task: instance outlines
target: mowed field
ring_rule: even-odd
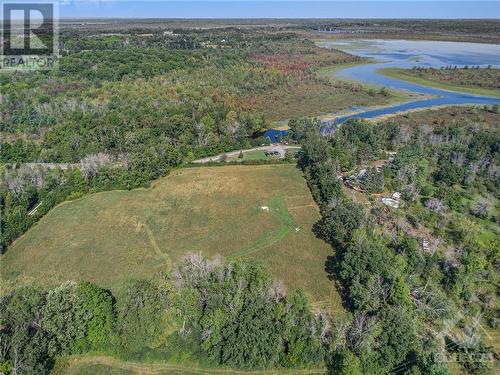
[[[54,375],[157,375],[224,375],[222,374],[240,375],[317,375],[326,373],[324,368],[312,369],[290,369],[256,370],[252,371],[238,370],[230,368],[217,368],[197,367],[194,365],[187,365],[164,363],[148,363],[124,361],[110,357],[85,355],[87,356],[71,356],[66,358],[58,365],[52,373]]]
[[[325,261],[332,252],[331,247],[314,236],[311,229],[320,215],[300,170],[294,165],[261,165],[188,168],[176,170],[169,176],[154,182],[151,188],[128,191],[113,191],[94,194],[58,206],[41,219],[39,223],[13,244],[1,258],[3,284],[8,288],[34,281],[48,285],[58,284],[67,280],[86,279],[114,290],[129,278],[148,278],[158,270],[169,269],[187,252],[202,252],[205,256],[254,257],[268,265],[271,271],[290,288],[303,288],[318,306],[326,304],[335,311],[340,304],[340,299],[325,271]]]

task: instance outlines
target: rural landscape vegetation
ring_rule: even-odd
[[[336,78],[335,71],[372,61],[338,49],[320,47],[317,40],[368,39],[413,39],[497,44],[500,40],[500,21],[475,20],[439,21],[233,20],[123,20],[96,22],[61,20],[59,40],[61,53],[57,70],[0,73],[1,102],[1,220],[0,373],[7,374],[392,374],[493,374],[498,372],[499,333],[500,105],[450,106],[412,111],[371,119],[350,119],[340,124],[333,121],[338,116],[415,100],[418,94]],[[380,74],[432,87],[494,97],[500,97],[500,76],[498,66],[421,68],[389,68]],[[265,136],[270,128],[282,131],[277,142]]]

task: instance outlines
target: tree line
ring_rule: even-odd
[[[53,288],[26,286],[13,291],[0,299],[0,371],[7,374],[48,374],[61,356],[89,352],[105,354],[125,359],[172,359],[189,356],[206,365],[223,365],[240,368],[299,367],[317,367],[322,364],[330,333],[328,315],[312,312],[304,294],[299,290],[287,294],[283,285],[273,279],[262,265],[250,260],[225,261],[220,258],[207,259],[198,254],[188,254],[171,273],[161,273],[149,280],[131,280],[114,293],[87,282],[68,282]]]

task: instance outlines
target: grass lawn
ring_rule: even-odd
[[[379,73],[385,75],[389,77],[406,81],[413,83],[445,90],[454,91],[464,92],[476,95],[482,95],[489,96],[500,97],[500,90],[490,89],[477,87],[473,87],[454,85],[433,80],[425,79],[420,77],[416,77],[406,72],[405,69],[395,68],[385,68],[377,71]]]
[[[263,160],[272,158],[273,157],[266,156],[265,151],[259,150],[255,151],[254,151],[243,153],[243,157],[242,160]]]
[[[238,155],[231,157],[228,158],[228,161],[232,161],[253,160],[265,160],[273,158],[265,155],[265,151],[261,150],[256,150],[254,151],[243,152],[243,158],[239,158]]]
[[[332,309],[341,311],[340,300],[324,269],[327,256],[332,254],[331,247],[314,236],[310,228],[321,217],[300,170],[294,165],[278,165],[206,167],[179,169],[167,177],[156,181],[151,188],[128,191],[113,191],[94,194],[57,206],[11,246],[2,257],[2,278],[6,289],[33,281],[49,285],[71,280],[85,279],[110,288],[117,288],[126,280],[132,278],[146,278],[158,270],[168,269],[187,252],[201,252],[209,257],[218,254],[226,257],[249,256],[257,258],[269,266],[271,271],[290,288],[303,288],[317,305],[329,305]],[[266,205],[270,210],[261,209]]]

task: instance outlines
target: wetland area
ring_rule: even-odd
[[[375,118],[408,111],[448,105],[492,105],[500,103],[500,98],[492,96],[477,95],[466,92],[446,90],[393,78],[383,73],[387,69],[410,69],[416,66],[424,68],[439,68],[449,66],[458,67],[473,66],[498,68],[498,56],[500,56],[500,45],[475,43],[395,40],[317,40],[319,47],[339,49],[372,60],[372,63],[362,64],[347,67],[343,69],[335,70],[331,78],[347,80],[404,91],[419,95],[419,98],[407,102],[374,109],[366,108],[357,110],[353,113],[337,117],[336,122],[341,123],[351,118]]]

